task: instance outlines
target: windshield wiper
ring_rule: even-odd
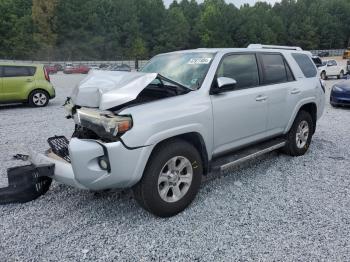
[[[163,76],[164,75],[162,75],[158,73],[157,77],[164,86],[163,81],[170,82],[168,83],[174,84],[174,85],[186,90],[194,91],[194,89],[191,89],[191,88],[184,85],[180,83]]]

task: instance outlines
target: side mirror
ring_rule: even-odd
[[[220,77],[215,81],[217,81],[217,85],[215,89],[213,90],[212,91],[213,94],[217,94],[225,92],[232,91],[234,90],[237,84],[237,82],[235,79],[226,77]]]

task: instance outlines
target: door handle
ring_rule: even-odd
[[[258,95],[260,96],[256,97],[256,101],[263,102],[261,101],[266,101],[268,97],[266,96]]]
[[[298,94],[302,91],[300,89],[296,88],[292,90],[291,93],[292,94]]]

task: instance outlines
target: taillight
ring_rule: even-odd
[[[48,73],[45,67],[43,68],[44,70],[45,79],[49,82],[50,82],[50,78]]]

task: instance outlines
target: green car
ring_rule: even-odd
[[[50,99],[55,98],[55,90],[50,81],[49,75],[43,65],[35,64],[0,63],[0,103],[24,102],[34,107],[43,107],[47,105]]]

